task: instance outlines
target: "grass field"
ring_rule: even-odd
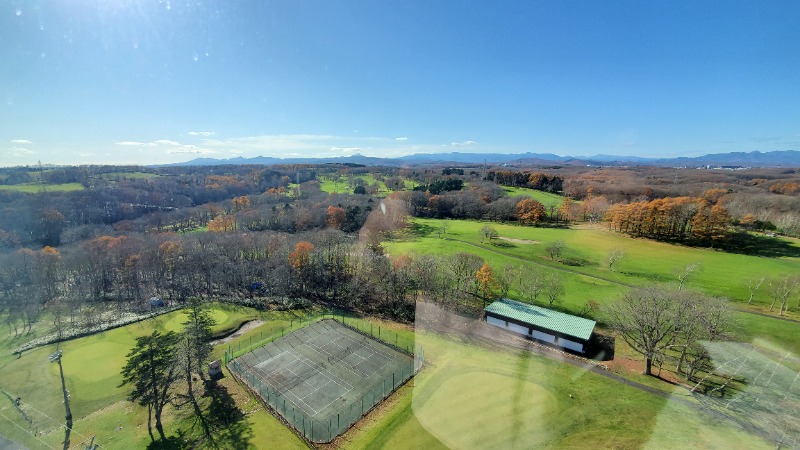
[[[735,301],[746,302],[749,295],[745,281],[763,276],[775,277],[794,274],[800,271],[800,240],[788,238],[767,238],[778,243],[786,256],[767,257],[728,253],[711,249],[682,246],[643,239],[635,239],[611,232],[601,226],[576,229],[530,227],[511,224],[458,220],[414,219],[410,234],[386,245],[395,251],[425,253],[442,245],[435,232],[444,222],[449,226],[445,237],[483,246],[487,250],[604,278],[614,282],[633,285],[649,284],[655,282],[678,285],[676,272],[693,263],[699,263],[699,268],[687,281],[688,287],[716,295],[725,296]],[[557,241],[562,241],[566,247],[561,258],[566,264],[550,260],[546,248]],[[493,226],[501,237],[485,244],[481,243],[480,229],[486,225]],[[608,268],[607,259],[609,252],[615,248],[623,249],[626,255],[616,264],[613,271]],[[767,288],[763,286],[754,299],[754,306],[767,309],[770,301]],[[444,246],[457,246],[452,241]]]
[[[765,442],[700,411],[684,401],[685,395],[677,392],[668,400],[553,360],[523,352],[473,345],[468,337],[420,332],[387,322],[344,317],[347,323],[362,329],[374,325],[393,330],[400,346],[415,345],[431,364],[349,432],[340,443],[342,448],[528,448],[532,446],[600,448],[765,448]],[[175,312],[161,317],[63,344],[65,373],[76,419],[73,443],[95,434],[102,447],[111,449],[144,448],[149,441],[144,425],[147,411],[124,400],[126,390],[119,388],[119,370],[136,337],[149,333],[154,329],[172,329],[183,321],[184,312]],[[24,442],[32,449],[58,446],[62,435],[58,428],[63,416],[56,365],[46,362],[51,346],[27,353],[0,366],[0,387],[20,397],[43,414],[34,416],[43,442],[30,438]],[[235,420],[219,429],[218,448],[256,448],[297,449],[306,448],[303,442],[237,384],[228,376],[219,381],[219,388],[233,405]],[[236,348],[289,326],[297,317],[293,312],[262,312],[216,304],[211,313],[220,323],[216,329],[231,329],[245,320],[260,318],[266,322],[228,344],[214,348],[214,357],[220,357],[227,348]],[[170,409],[164,422],[168,435],[182,430],[184,441],[196,438],[200,429],[187,410]],[[26,436],[4,417],[17,413],[0,397],[0,429],[14,440]],[[1,344],[6,351],[12,347],[6,340]]]
[[[463,337],[418,333],[416,338],[433,364],[415,377],[413,385],[399,393],[393,408],[368,421],[348,442],[347,448],[359,449],[376,448],[616,448],[767,448],[769,444],[695,408],[684,400],[685,394],[677,391],[669,400],[635,389],[575,367],[523,352],[480,347],[462,342]]]
[[[125,362],[125,356],[135,344],[136,337],[149,334],[155,329],[166,331],[179,331],[186,314],[180,311],[87,337],[62,343],[64,373],[71,396],[72,413],[76,421],[74,433],[88,436],[95,434],[104,438],[113,437],[110,441],[98,441],[108,448],[143,448],[150,437],[142,427],[144,410],[125,401],[127,388],[118,387],[121,380],[120,371]],[[55,344],[26,352],[20,359],[4,358],[0,361],[0,388],[14,396],[22,398],[34,421],[34,427],[44,434],[40,439],[57,444],[63,435],[57,431],[64,413],[57,365],[48,363],[48,355],[55,350]],[[267,317],[271,318],[269,325],[274,328],[287,325],[294,314],[282,312],[267,316],[253,309],[220,304],[214,304],[210,313],[218,322],[214,328],[215,332],[223,332],[238,328],[244,321]],[[28,443],[37,449],[37,441],[26,434],[30,429],[6,400],[0,397],[0,428],[8,437]],[[7,338],[0,343],[0,350],[6,356],[20,341]],[[271,416],[260,420],[273,421],[273,432],[279,435],[282,431],[294,436]],[[7,324],[3,323],[0,328],[4,336],[8,336]],[[111,445],[116,440],[120,446]]]
[[[728,253],[710,249],[686,247],[642,239],[634,239],[611,232],[602,227],[574,229],[528,227],[509,224],[458,220],[414,219],[411,228],[404,234],[384,244],[390,254],[430,253],[444,255],[467,252],[479,255],[496,270],[508,265],[539,264],[543,271],[559,274],[565,286],[565,293],[559,307],[578,314],[589,299],[602,303],[616,299],[627,289],[626,285],[649,285],[655,283],[677,288],[678,283],[675,272],[689,264],[700,263],[700,269],[686,282],[686,287],[713,295],[726,297],[736,302],[738,307],[767,313],[771,301],[767,287],[762,285],[751,306],[746,304],[749,293],[746,286],[746,280],[762,276],[776,277],[793,275],[800,271],[800,240],[776,237],[787,256],[767,257]],[[797,333],[798,324],[745,313],[737,313],[739,339],[750,341],[759,337],[800,355],[800,338]],[[562,259],[576,261],[578,265],[570,265],[551,260],[545,249],[557,240],[566,244]],[[625,255],[612,272],[606,262],[608,253],[615,248],[625,248]],[[481,243],[480,228],[488,224],[498,231],[500,238],[488,243]],[[800,312],[794,305],[787,314],[789,318],[800,319]],[[440,239],[435,231],[445,222],[448,227],[446,234]],[[512,290],[510,296],[518,299],[517,293]]]
[[[502,186],[503,190],[507,193],[508,196],[513,197],[525,196],[530,197],[540,202],[546,207],[553,205],[560,207],[563,201],[563,197],[557,194],[537,190],[528,188],[514,187]]]
[[[23,183],[25,184],[7,185],[0,185],[0,190],[16,191],[18,192],[29,193],[54,192],[67,192],[83,190],[84,188],[83,184],[77,183],[49,184],[43,186],[39,183]]]

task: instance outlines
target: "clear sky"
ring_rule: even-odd
[[[0,0],[0,165],[118,163],[148,164],[186,161],[197,157],[370,155],[379,156],[440,152],[552,153],[577,156],[603,153],[646,156],[676,156],[735,151],[800,150],[800,3],[796,1],[517,1],[334,1],[266,1]]]

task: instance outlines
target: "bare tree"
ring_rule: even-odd
[[[545,290],[545,275],[539,268],[532,266],[521,266],[518,271],[518,275],[514,281],[518,294],[532,302],[536,302],[539,296]]]
[[[700,269],[700,263],[695,262],[687,265],[682,269],[676,271],[676,276],[679,281],[679,285],[678,289],[682,290],[685,284],[689,278],[692,274]]]
[[[555,260],[561,257],[563,250],[565,247],[565,243],[561,240],[557,240],[547,247],[546,250],[552,260]]]
[[[746,284],[749,291],[749,295],[748,304],[752,304],[753,299],[755,294],[766,279],[762,276],[760,279],[756,280],[752,279],[746,281]]]
[[[625,255],[625,250],[621,248],[614,248],[609,252],[608,257],[608,267],[610,271],[614,271],[613,267],[615,263],[622,259]]]
[[[559,299],[565,292],[564,284],[556,275],[547,276],[544,282],[544,288],[547,299],[549,305],[552,305],[559,301]]]
[[[788,310],[788,299],[794,292],[797,287],[798,283],[797,279],[789,276],[778,279],[771,279],[768,283],[769,288],[772,298],[772,302],[770,307],[770,311],[773,311],[774,307],[777,302],[780,302],[779,315],[784,315],[784,312]]]
[[[672,296],[670,292],[655,288],[638,288],[628,292],[618,301],[609,305],[605,309],[607,323],[620,334],[623,339],[631,348],[645,357],[645,375],[652,375],[652,365],[656,357],[664,352],[672,343],[672,339],[675,328],[676,310]]]

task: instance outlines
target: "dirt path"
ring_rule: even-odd
[[[232,341],[241,336],[245,333],[265,323],[262,319],[256,319],[245,322],[235,331],[229,335],[223,338],[216,340],[211,341],[210,344],[214,346],[227,343]]]

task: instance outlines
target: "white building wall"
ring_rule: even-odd
[[[533,330],[532,337],[535,339],[543,341],[550,343],[555,343],[556,339],[557,338],[553,335],[549,334],[537,330]]]
[[[508,325],[508,329],[515,332],[520,334],[527,335],[529,334],[529,328],[527,327],[516,324],[509,322]]]
[[[566,339],[562,338],[559,341],[559,345],[565,348],[578,352],[583,353],[584,351],[583,344]]]
[[[497,326],[502,328],[506,328],[506,322],[497,318],[490,316],[486,316],[486,322],[492,325]]]

